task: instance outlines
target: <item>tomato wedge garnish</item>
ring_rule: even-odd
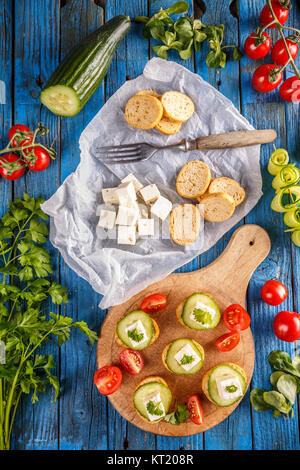
[[[237,304],[233,304],[226,308],[223,314],[223,319],[226,326],[230,331],[242,331],[248,328],[250,325],[251,320],[249,315],[245,309],[241,305]]]
[[[119,359],[121,364],[128,374],[132,375],[138,375],[144,366],[144,363],[143,358],[140,352],[129,348],[124,350],[120,353]]]
[[[220,352],[228,352],[232,350],[237,346],[240,341],[240,336],[239,332],[229,332],[216,339],[216,343],[215,341],[216,346]]]
[[[140,309],[147,313],[153,313],[161,310],[166,307],[167,302],[167,298],[164,294],[156,293],[158,294],[153,294],[148,296],[142,301]]]
[[[115,392],[119,387],[122,381],[122,372],[118,367],[114,366],[104,366],[96,371],[94,375],[94,382],[99,392],[104,395],[109,395]]]
[[[190,418],[195,424],[200,425],[203,423],[204,419],[204,413],[202,405],[199,396],[196,394],[189,397],[187,403],[187,407],[190,413]]]

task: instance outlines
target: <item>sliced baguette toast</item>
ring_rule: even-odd
[[[158,124],[161,119],[163,115],[163,108],[161,103],[159,99],[153,96],[145,95],[136,95],[129,99],[126,105],[125,112],[125,118],[128,124],[135,128],[146,130],[154,128]]]
[[[193,101],[186,95],[180,92],[176,91],[168,91],[161,96],[161,101],[163,106],[164,112],[164,116],[174,121],[184,122],[188,120],[194,114],[195,108]]]
[[[206,193],[205,195],[198,199],[200,207],[200,212],[206,221],[217,223],[222,222],[230,218],[233,214],[235,209],[235,205],[234,200],[229,194],[225,193],[216,193],[210,194]]]
[[[199,160],[194,160],[185,164],[180,171],[177,178],[176,184],[176,188],[179,195],[186,198],[190,199],[194,199],[199,197],[205,193],[210,183],[211,179],[211,173],[209,167],[203,162]]]
[[[208,189],[208,193],[212,194],[213,193],[226,193],[233,197],[236,206],[242,203],[245,197],[245,190],[241,187],[239,183],[232,179],[227,177],[219,177],[212,180]]]
[[[175,243],[179,245],[184,246],[191,244],[195,241],[199,234],[201,218],[200,213],[196,205],[192,204],[181,204],[174,209],[171,213],[170,218],[170,234],[172,239]]]

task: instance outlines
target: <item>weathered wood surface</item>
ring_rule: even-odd
[[[51,135],[58,135],[57,148],[60,157],[48,170],[40,174],[29,174],[15,183],[0,180],[2,214],[10,198],[21,196],[24,190],[33,195],[50,196],[79,163],[78,138],[85,126],[106,100],[128,79],[139,75],[147,61],[153,55],[145,40],[141,39],[138,25],[133,25],[132,31],[119,48],[105,81],[81,113],[73,119],[58,119],[39,104],[39,94],[42,85],[71,46],[103,22],[118,14],[125,13],[131,17],[152,14],[160,8],[171,5],[172,0],[71,0],[0,0],[0,80],[6,84],[6,102],[0,104],[0,143],[4,146],[9,127],[14,123],[22,122],[31,126],[41,120],[50,128]],[[96,352],[80,334],[74,334],[71,341],[59,351],[54,343],[47,345],[47,351],[55,355],[63,393],[57,404],[52,404],[53,393],[46,393],[34,407],[24,398],[17,417],[12,446],[17,449],[203,449],[299,449],[299,424],[297,412],[293,421],[274,420],[270,414],[259,414],[251,410],[248,394],[231,416],[211,430],[191,437],[167,438],[144,432],[126,422],[95,389],[92,379],[96,364]],[[291,246],[289,235],[283,235],[282,217],[270,211],[269,206],[272,197],[271,180],[266,171],[266,165],[272,146],[267,145],[262,148],[261,160],[264,183],[264,196],[245,222],[259,224],[269,231],[272,242],[272,249],[267,259],[255,273],[251,280],[247,298],[256,348],[256,366],[251,387],[268,386],[269,369],[266,358],[270,350],[282,348],[294,355],[296,345],[280,342],[272,333],[272,319],[277,309],[264,305],[259,299],[259,287],[269,278],[280,278],[288,287],[290,294],[282,308],[300,310],[299,276],[300,250]],[[299,106],[281,102],[277,92],[261,96],[251,88],[251,76],[256,64],[243,57],[241,64],[230,61],[224,69],[208,70],[203,62],[205,50],[186,62],[181,61],[175,53],[169,56],[200,75],[227,96],[256,128],[275,128],[278,133],[277,146],[286,147],[295,161],[299,153]],[[242,43],[257,22],[264,0],[214,0],[196,1],[190,0],[190,12],[202,13],[199,5],[207,7],[202,19],[205,24],[225,23],[226,27],[225,43]],[[52,247],[55,265],[54,276],[68,287],[72,299],[62,310],[76,318],[87,320],[92,328],[99,329],[106,314],[97,307],[100,297],[68,268]],[[211,262],[223,251],[233,231],[231,231],[212,249],[179,270],[183,272],[192,271]],[[295,1],[288,23],[292,25],[300,22],[300,4]],[[239,6],[240,20],[237,13],[237,2]]]

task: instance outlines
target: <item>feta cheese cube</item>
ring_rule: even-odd
[[[136,226],[125,226],[119,225],[118,230],[118,244],[131,245],[135,245],[136,241]]]
[[[143,336],[139,342],[134,340],[128,335],[128,336],[129,339],[132,344],[133,347],[135,347],[142,344],[143,343],[148,340],[148,335],[147,337],[146,331],[143,324],[141,320],[137,320],[137,321],[131,324],[127,327],[125,328],[125,332],[128,334],[128,332],[136,330],[136,333],[139,335],[143,335]]]
[[[126,177],[121,180],[122,183],[127,183],[132,182],[134,186],[136,192],[141,191],[139,190],[143,188],[143,186],[137,178],[131,173]]]
[[[152,219],[143,219],[143,218],[138,220],[138,232],[140,236],[153,236],[154,234],[154,220]]]
[[[243,396],[243,392],[241,384],[238,378],[238,377],[232,375],[232,376],[228,374],[220,377],[217,377],[216,380],[217,389],[220,396],[223,400],[230,400],[241,397]]]
[[[172,202],[162,196],[160,196],[151,208],[151,214],[156,216],[160,218],[161,220],[165,220],[170,213],[172,209]]]
[[[123,206],[119,206],[118,215],[117,214],[116,224],[119,225],[125,225],[127,226],[136,225],[136,224],[138,217],[138,213],[137,209],[125,207]]]
[[[114,211],[106,210],[102,209],[104,210],[101,210],[98,226],[102,227],[106,229],[111,229],[113,228],[115,224],[116,214]]]
[[[144,403],[146,408],[149,419],[151,422],[154,421],[158,420],[164,417],[166,413],[165,414],[165,409],[161,399],[161,397],[160,392],[156,394],[150,395],[144,399]],[[149,402],[151,402],[158,407],[158,408],[162,413],[158,415],[159,414],[151,414],[147,407],[147,406]]]
[[[141,195],[147,205],[155,201],[159,198],[160,194],[160,193],[156,185],[155,184],[151,184],[147,186],[146,186],[140,190],[139,194]]]
[[[105,188],[107,189],[102,189],[102,196],[105,204],[119,204],[119,200],[117,196],[116,189],[117,188]]]
[[[119,186],[116,188],[116,192],[118,200],[118,202],[121,206],[130,207],[136,200],[136,194],[133,183],[129,182],[130,183],[124,183]]]
[[[195,351],[190,344],[187,344],[177,352],[174,357],[178,364],[182,367],[187,371],[191,369],[197,365],[200,361],[201,359]],[[192,356],[193,360],[193,361],[187,364],[182,364],[181,361],[185,355],[188,356]]]

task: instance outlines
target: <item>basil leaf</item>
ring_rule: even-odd
[[[250,392],[250,400],[252,405],[255,410],[259,412],[263,412],[268,410],[272,408],[269,404],[265,402],[264,397],[264,393],[266,392],[262,389],[256,388]]]
[[[164,11],[169,14],[174,14],[185,13],[188,11],[189,7],[189,3],[185,1],[178,1],[170,7]]]
[[[166,60],[168,56],[167,52],[169,49],[169,47],[164,45],[160,45],[162,46],[155,46],[153,47],[153,51],[161,58]]]

